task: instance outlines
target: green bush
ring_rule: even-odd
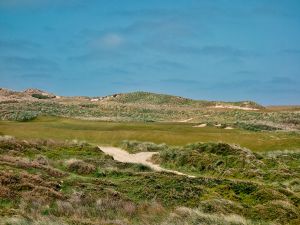
[[[37,114],[32,112],[21,112],[14,114],[10,119],[21,122],[26,122],[31,121],[37,118]]]
[[[99,106],[97,104],[87,103],[83,103],[79,105],[80,107],[85,108],[96,108]]]
[[[68,171],[74,172],[80,174],[88,174],[92,173],[96,171],[96,167],[93,165],[85,162],[81,160],[73,159],[69,159],[66,163]]]
[[[271,131],[280,130],[280,128],[274,127],[268,125],[262,124],[250,124],[238,122],[234,124],[236,125],[236,126],[242,129],[243,129],[251,131],[256,131],[254,132],[261,131]]]
[[[134,164],[134,169],[139,172],[146,172],[151,171],[151,168],[145,165],[141,164]]]
[[[31,96],[35,98],[42,99],[47,99],[51,98],[51,97],[47,95],[37,94],[32,94]]]
[[[156,152],[164,150],[165,150],[169,147],[165,144],[157,144],[150,142],[146,142],[134,141],[124,140],[123,142],[122,140],[121,147],[124,149],[130,152],[130,153],[145,152]]]

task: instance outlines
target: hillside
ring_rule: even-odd
[[[105,154],[95,146],[83,142],[73,141],[54,142],[53,140],[18,140],[11,137],[0,137],[0,224],[26,224],[30,225],[43,224],[72,224],[76,225],[115,224],[123,225],[135,224],[188,225],[197,224],[220,225],[295,224],[299,224],[300,219],[299,206],[299,169],[299,152],[276,152],[258,155],[246,150],[224,144],[198,143],[186,146],[181,149],[172,149],[168,146],[137,143],[160,153],[152,160],[159,161],[166,167],[174,167],[188,172],[201,171],[196,178],[165,172],[155,172],[148,167],[140,164],[122,163]],[[127,147],[135,151],[140,150],[129,144]],[[205,159],[199,156],[200,152],[204,155]],[[174,157],[170,156],[174,150]]]
[[[244,225],[299,224],[300,218],[300,173],[299,169],[300,161],[300,112],[296,106],[291,111],[288,107],[265,108],[252,101],[234,102],[200,101],[175,96],[142,92],[137,92],[101,97],[63,97],[36,89],[27,89],[21,93],[0,88],[0,224],[27,225],[57,224],[62,225],[72,224],[81,225],[109,224],[184,225],[200,224],[217,225]]]
[[[229,102],[217,101],[195,100],[178,96],[175,96],[163,94],[159,94],[147,92],[131,92],[133,93],[114,94],[116,95],[109,96],[103,99],[110,101],[121,103],[143,104],[148,105],[146,104],[155,105],[180,106],[204,107],[216,107],[220,106],[229,107],[242,107],[239,109],[263,109],[264,107],[256,103],[251,101]]]
[[[1,102],[18,101],[33,101],[39,99],[52,99],[56,97],[55,95],[42,90],[30,88],[25,90],[21,92],[11,90],[3,88],[0,88],[0,104]]]
[[[176,105],[191,105],[196,103],[197,101],[190,99],[169,95],[152,93],[148,92],[131,92],[133,93],[128,93],[116,94],[105,98],[109,101],[112,101],[120,103],[125,103],[144,104],[149,104]]]
[[[230,102],[212,101],[196,100],[175,96],[145,92],[137,92],[121,94],[117,94],[101,97],[71,97],[57,96],[48,92],[36,89],[28,89],[22,92],[18,92],[5,89],[0,89],[0,119],[5,120],[10,120],[27,121],[35,118],[38,116],[55,116],[95,120],[118,121],[166,122],[185,122],[203,124],[210,126],[233,127],[254,130],[298,130],[300,127],[300,112],[297,107],[290,110],[286,107],[281,110],[277,108],[266,108],[252,101]]]
[[[72,97],[68,97],[56,96],[56,95],[42,90],[31,88],[25,90],[21,92],[14,91],[2,88],[0,88],[0,102],[13,100],[20,101],[34,101],[46,99],[55,101],[60,99],[60,102],[66,101],[72,99],[75,101],[79,100],[95,102],[99,101],[114,102],[126,104],[153,105],[181,106],[206,107],[218,107],[222,106],[227,107],[242,107],[239,109],[263,109],[264,107],[256,103],[251,101],[229,102],[215,101],[195,100],[187,98],[182,97],[163,94],[159,94],[147,92],[136,92],[116,94],[108,96],[100,97],[78,97],[76,96]]]

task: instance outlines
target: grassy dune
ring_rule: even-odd
[[[122,140],[129,140],[148,141],[156,143],[165,143],[169,145],[183,145],[195,142],[223,142],[231,144],[237,144],[255,151],[291,150],[300,149],[300,134],[295,132],[265,131],[256,132],[239,129],[228,130],[214,127],[194,128],[193,124],[179,123],[150,123],[128,122],[116,122],[88,121],[72,119],[52,117],[41,117],[35,120],[27,122],[5,121],[0,121],[0,133],[7,135],[11,135],[20,138],[48,138],[60,140],[73,139],[84,140],[91,143],[110,145],[119,145]]]
[[[277,224],[299,224],[300,219],[299,206],[299,171],[293,169],[295,163],[299,164],[299,154],[287,153],[285,160],[273,166],[272,162],[266,165],[272,167],[275,174],[282,174],[284,180],[277,180],[274,184],[271,179],[262,179],[258,182],[246,179],[228,179],[225,175],[221,177],[211,177],[199,175],[195,178],[151,171],[149,168],[136,164],[120,163],[107,156],[96,147],[85,143],[45,141],[47,140],[24,141],[8,138],[0,137],[0,224],[23,225],[62,224],[86,225],[105,224],[145,224],[180,225],[185,224],[232,225]],[[240,149],[233,149],[217,145],[212,146],[207,144],[213,148],[204,148],[205,152],[223,159],[222,155],[217,154],[219,150],[226,149],[229,157],[233,152],[242,153]],[[224,169],[229,172],[239,164],[232,164]],[[194,145],[195,149],[201,150],[203,146]],[[262,160],[268,160],[269,156],[262,156]],[[175,157],[174,164],[179,158]],[[246,153],[253,155],[250,151]]]

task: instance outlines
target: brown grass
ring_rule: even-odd
[[[46,181],[37,175],[32,175],[25,172],[21,172],[20,174],[16,174],[8,171],[0,171],[0,183],[2,192],[1,193],[2,196],[12,197],[12,199],[18,200],[22,195],[22,198],[31,197],[39,198],[41,197],[47,199],[62,199],[64,198],[60,190],[60,184],[56,182]]]
[[[70,159],[66,161],[66,164],[69,171],[78,173],[79,174],[88,174],[92,173],[96,171],[96,167],[93,165],[85,162],[81,160],[75,159]]]
[[[44,165],[45,161],[44,160],[41,164],[41,160],[37,161],[30,161],[29,159],[25,158],[18,157],[4,156],[0,156],[0,164],[5,165],[13,166],[25,169],[33,168],[42,170],[49,174],[50,176],[57,177],[62,177],[66,175],[66,173],[54,168],[47,166]]]

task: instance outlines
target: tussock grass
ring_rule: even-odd
[[[217,225],[244,225],[265,224],[272,224],[266,222],[262,223],[254,221],[248,220],[245,218],[239,215],[233,214],[223,215],[225,214],[211,214],[205,213],[198,209],[192,209],[181,207],[182,208],[177,208],[163,224],[164,225],[179,225],[183,224],[190,225],[194,224]]]
[[[33,119],[37,116],[59,116],[75,118],[82,118],[92,120],[125,121],[155,122],[162,121],[180,121],[192,118],[191,122],[213,124],[220,123],[224,129],[225,125],[233,125],[237,122],[242,123],[241,127],[236,123],[237,127],[253,130],[295,129],[299,130],[300,120],[300,116],[299,109],[297,112],[297,107],[292,110],[287,110],[287,107],[279,108],[265,108],[254,102],[249,101],[241,102],[221,102],[199,101],[173,96],[141,92],[134,92],[136,93],[120,94],[103,98],[99,101],[92,103],[90,98],[64,98],[59,100],[55,99],[51,99],[30,101],[7,101],[1,102],[0,119],[5,120],[16,120],[25,121],[29,119]],[[213,108],[216,104],[220,104],[224,106],[235,106],[253,108],[258,109],[258,111],[249,111],[233,109],[219,109]]]
[[[179,171],[196,175],[203,175],[215,177],[222,177],[253,180],[287,186],[295,191],[298,190],[300,175],[300,151],[280,151],[261,153],[255,153],[248,149],[242,148],[238,146],[221,143],[197,143],[179,147],[165,146],[158,154],[153,156],[153,161],[162,165],[167,168],[173,169]],[[272,196],[270,191],[264,190],[270,194],[268,198],[269,200]],[[274,192],[273,195],[279,197]]]
[[[66,161],[66,164],[69,171],[78,173],[79,174],[88,174],[92,173],[96,171],[96,167],[93,165],[85,162],[81,160],[75,159],[70,159]]]
[[[258,182],[247,177],[236,179],[229,178],[223,175],[213,176],[201,176],[193,178],[166,173],[158,173],[139,165],[115,162],[111,157],[105,156],[99,149],[84,142],[71,141],[65,142],[46,141],[41,140],[27,141],[10,138],[0,140],[0,205],[0,221],[6,224],[147,224],[247,224],[267,224],[271,223],[286,224],[297,224],[300,218],[299,211],[300,197],[288,185],[298,185],[296,178],[284,180],[286,187],[263,179]],[[255,154],[248,150],[225,144],[197,143],[185,147],[187,152],[216,155],[214,157],[231,157],[235,155],[249,158],[248,164],[261,165],[266,165],[278,172],[282,169],[271,162],[265,162],[265,155]],[[286,157],[280,161],[280,165],[293,168],[295,161],[293,157]],[[190,161],[187,153],[187,160],[182,165],[195,163],[202,158],[196,158]],[[177,154],[183,149],[175,148],[172,160],[177,160]],[[63,174],[63,177],[47,171],[45,167]],[[168,151],[172,152],[169,146],[164,145],[160,152]],[[143,144],[135,143],[132,151],[136,151],[136,147]],[[155,144],[145,143],[144,146],[155,147]],[[233,163],[232,167],[239,165]]]

